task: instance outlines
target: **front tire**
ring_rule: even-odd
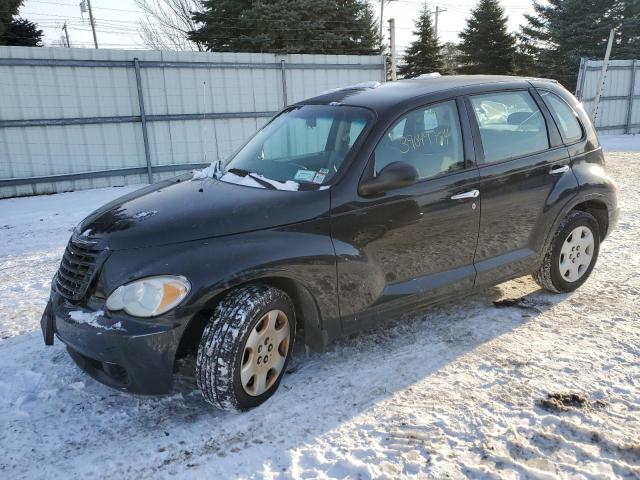
[[[221,408],[244,410],[260,405],[275,392],[286,369],[293,347],[296,323],[293,305],[287,294],[278,289],[264,285],[255,284],[232,291],[223,298],[216,308],[203,333],[198,350],[196,368],[197,383],[204,397],[210,403]]]
[[[533,275],[536,282],[545,289],[555,293],[560,293],[573,291],[582,285],[590,275],[596,263],[600,247],[599,226],[596,219],[587,212],[579,211],[571,211],[561,222],[550,244],[540,267]]]

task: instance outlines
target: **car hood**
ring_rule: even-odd
[[[112,250],[116,250],[164,245],[270,228],[296,223],[327,215],[330,203],[328,190],[301,191],[271,190],[233,184],[211,179],[192,180],[190,174],[140,189],[117,199],[99,208],[82,221],[75,230],[79,236],[95,240]]]

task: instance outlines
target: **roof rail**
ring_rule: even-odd
[[[382,84],[377,81],[367,81],[347,86],[330,89],[323,92],[318,95],[323,95],[343,90],[373,89],[378,88]]]

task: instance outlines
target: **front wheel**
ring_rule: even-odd
[[[216,308],[202,335],[197,355],[196,372],[197,382],[205,399],[213,405],[227,409],[248,409],[263,403],[275,392],[284,373],[292,351],[296,325],[293,305],[289,297],[281,290],[264,285],[255,284],[232,291],[223,298]]]
[[[598,256],[600,243],[598,223],[594,217],[588,213],[581,211],[571,211],[562,221],[551,242],[540,267],[532,276],[541,287],[556,293],[573,291],[586,281],[594,267]]]

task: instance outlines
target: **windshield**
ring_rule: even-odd
[[[305,105],[294,107],[282,113],[269,123],[241,148],[224,166],[224,172],[220,179],[224,181],[265,188],[278,188],[282,186],[291,190],[301,190],[314,189],[329,182],[334,175],[339,171],[352,147],[372,117],[371,113],[364,108],[326,105]]]

